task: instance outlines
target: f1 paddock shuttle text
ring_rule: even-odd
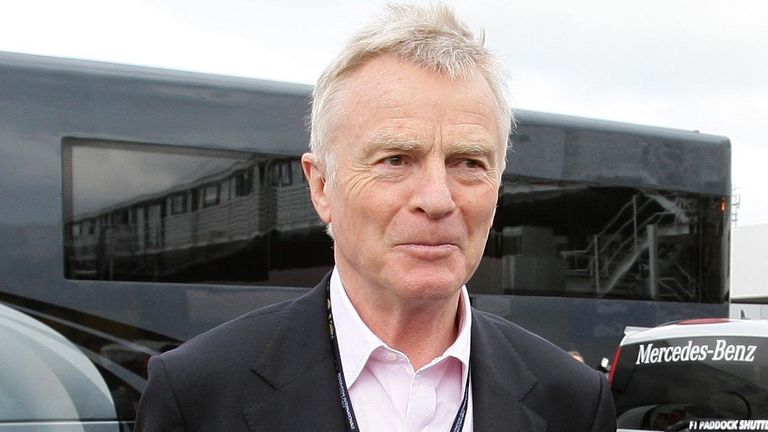
[[[768,430],[768,420],[691,420],[688,425],[689,430],[694,431],[703,430],[712,431],[726,431],[730,432],[741,431],[763,431]]]

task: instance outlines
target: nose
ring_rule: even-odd
[[[439,219],[448,215],[454,211],[457,207],[450,187],[448,174],[444,162],[440,161],[423,164],[413,185],[413,191],[411,203],[415,212],[422,212],[431,219]]]

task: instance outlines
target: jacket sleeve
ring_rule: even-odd
[[[136,421],[136,432],[180,432],[187,431],[173,386],[162,358],[156,356],[151,358],[148,367],[148,380],[139,402]]]
[[[591,432],[616,432],[617,428],[615,409],[613,398],[608,383],[603,374],[599,374],[600,383],[599,392],[597,396],[595,410]]]

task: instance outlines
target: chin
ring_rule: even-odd
[[[406,296],[414,300],[437,300],[449,298],[456,294],[464,283],[462,278],[456,277],[452,275],[445,275],[441,276],[429,277],[404,278],[396,282],[405,292]]]

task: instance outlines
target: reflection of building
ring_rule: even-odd
[[[255,156],[247,160],[236,162],[229,168],[159,192],[126,199],[105,209],[76,217],[67,223],[67,275],[72,278],[135,280],[161,280],[171,276],[175,278],[194,277],[191,273],[199,265],[210,265],[225,257],[231,260],[240,253],[248,275],[258,280],[266,280],[269,269],[275,265],[268,262],[271,237],[285,237],[297,232],[319,229],[322,225],[311,204],[307,187],[298,158]],[[254,250],[264,252],[265,260],[253,255]]]
[[[621,297],[639,297],[684,301],[696,300],[700,275],[695,270],[696,258],[689,255],[702,249],[712,249],[702,239],[702,234],[717,239],[719,233],[706,231],[716,229],[710,221],[701,221],[700,217],[717,218],[721,215],[719,198],[705,197],[689,194],[626,188],[599,188],[582,184],[518,183],[506,181],[502,190],[499,220],[511,220],[501,230],[492,232],[486,255],[501,257],[495,265],[500,267],[504,292],[565,292],[574,295],[591,295]],[[549,224],[535,223],[544,219],[526,220],[525,212],[544,212]],[[572,209],[577,201],[582,206],[593,206],[589,220],[585,220],[582,212]]]
[[[576,182],[570,183],[506,179],[503,184],[494,227],[491,233],[479,274],[502,275],[486,284],[500,293],[640,298],[680,301],[697,301],[702,287],[719,287],[721,275],[718,268],[711,265],[721,251],[722,222],[726,203],[722,197],[697,194],[624,187],[603,187]],[[699,270],[704,266],[710,270],[706,273]]]

